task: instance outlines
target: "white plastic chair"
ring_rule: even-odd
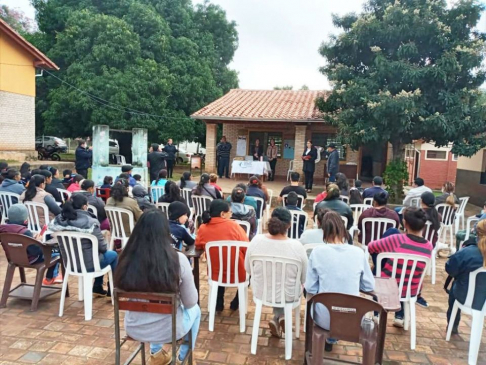
[[[351,204],[350,207],[353,212],[353,216],[355,225],[357,227],[358,222],[359,218],[364,210],[366,210],[372,208],[372,206],[367,204]]]
[[[454,253],[456,250],[454,243],[454,222],[456,210],[454,206],[447,204],[439,204],[435,207],[441,215],[442,230],[441,235],[438,240],[438,244],[440,241],[439,249],[440,249],[447,245],[447,237],[449,234],[450,241],[449,246],[451,253]]]
[[[270,210],[273,198],[273,190],[271,189],[267,189],[268,194],[269,198],[269,200],[266,206],[266,214],[267,222],[270,218]]]
[[[28,229],[35,235],[41,232],[43,225],[40,218],[43,216],[44,224],[49,225],[50,219],[48,206],[46,204],[29,201],[25,201],[22,203],[26,206],[28,213]],[[42,238],[43,242],[46,234],[51,233],[47,231]]]
[[[292,218],[292,222],[289,229],[287,234],[289,238],[298,239],[296,240],[300,239],[301,233],[299,232],[299,228],[301,217],[305,218],[304,219],[304,230],[305,230],[307,226],[308,216],[306,212],[302,211],[291,210],[289,211],[291,214]]]
[[[159,199],[165,192],[165,187],[157,186],[153,187],[150,187],[150,196],[152,200],[152,203],[157,203]]]
[[[193,208],[193,203],[191,198],[192,194],[192,189],[187,188],[183,188],[182,190],[181,188],[181,195],[184,199],[189,208]]]
[[[485,316],[486,318],[486,302],[483,306],[482,310],[478,310],[472,309],[473,301],[477,287],[477,277],[479,273],[486,277],[486,268],[482,267],[469,273],[469,284],[466,299],[464,304],[462,304],[456,299],[454,303],[447,331],[446,341],[450,341],[451,334],[458,309],[459,309],[464,313],[472,316],[471,330],[469,350],[468,363],[471,364],[477,364],[479,350],[481,345],[481,340]]]
[[[461,226],[461,229],[464,229],[465,221],[465,209],[470,198],[471,197],[461,197],[463,198],[459,198],[460,204],[456,211],[455,218],[455,233],[457,233]]]
[[[416,207],[420,208],[421,206],[421,198],[419,197],[415,197],[417,198],[412,198],[410,201],[410,207]],[[399,214],[403,214],[403,212],[406,207],[404,207],[400,210]]]
[[[124,156],[122,155],[116,155],[117,164],[120,165],[126,165],[126,160]]]
[[[92,205],[88,204],[88,206],[87,210],[94,215],[95,215],[96,219],[98,216],[98,212],[96,207]]]
[[[169,218],[169,207],[170,203],[156,203],[155,205],[157,209],[160,209],[166,216],[168,220]]]
[[[263,213],[264,213],[263,209],[264,203],[264,199],[262,198],[257,197],[253,197],[255,200],[257,204],[256,216],[258,221],[257,233],[259,234],[263,233],[263,217],[264,217]]]
[[[1,219],[0,223],[3,225],[8,217],[8,210],[10,206],[15,204],[20,203],[20,195],[14,193],[8,192],[2,192],[4,191],[0,192],[0,205]]]
[[[208,299],[209,323],[209,331],[214,331],[215,314],[217,301],[218,287],[234,287],[238,288],[240,323],[240,332],[245,332],[246,326],[247,299],[248,295],[249,277],[247,273],[245,278],[239,278],[239,270],[240,250],[248,248],[248,242],[232,241],[217,241],[213,242],[208,242],[205,247],[205,251],[207,259],[209,291]],[[212,280],[211,248],[214,256],[214,251],[218,252],[219,273],[217,281]],[[224,266],[226,269],[226,277],[223,277]],[[232,273],[234,280],[233,284],[231,280]],[[233,266],[233,272],[231,269]]]
[[[381,263],[383,259],[389,259],[393,260],[393,267],[391,277],[397,279],[399,288],[400,301],[404,303],[404,330],[408,330],[410,325],[411,331],[411,349],[415,351],[416,343],[416,319],[415,304],[427,270],[430,263],[430,259],[419,255],[395,253],[380,253],[377,258],[376,266],[377,270],[377,277],[381,277]],[[411,294],[411,285],[407,285],[404,283],[412,283],[418,263],[422,263],[425,265],[417,288],[417,292],[413,297]],[[401,275],[397,278],[397,269],[399,261],[401,263],[401,267],[411,267],[408,275],[406,270],[401,270]],[[402,296],[404,286],[406,286],[406,297]]]
[[[129,238],[126,234],[123,219],[124,215],[128,216],[129,225],[129,229],[130,233],[133,232],[134,226],[134,217],[133,213],[129,210],[122,208],[110,206],[106,206],[105,209],[110,223],[111,229],[111,235],[110,250],[114,250],[114,241],[118,239],[122,241],[122,249],[124,248]]]
[[[290,160],[289,163],[289,168],[287,174],[287,181],[291,180],[290,179],[290,175],[294,172],[294,160]]]
[[[431,275],[431,283],[434,284],[436,283],[436,257],[438,250],[439,247],[436,241],[436,244],[432,253],[431,260],[431,264],[429,268],[428,274]],[[432,222],[428,221],[427,220],[423,233],[423,237],[427,240],[432,243],[433,239],[434,236],[436,232],[432,227]],[[442,228],[442,224],[437,233],[439,237],[441,234]]]
[[[194,211],[196,225],[196,229],[198,228],[198,224],[197,223],[198,217],[202,217],[203,212],[207,210],[209,210],[210,205],[213,199],[210,197],[206,196],[202,196],[192,195],[192,199]]]
[[[314,243],[312,244],[306,244],[305,243],[304,248],[306,251],[307,257],[310,257],[311,252],[312,254],[313,249],[317,247],[326,244],[324,243]],[[307,319],[307,298],[303,298],[305,299],[304,319],[304,324],[303,328],[304,334],[306,331],[306,324],[305,326]]]
[[[258,255],[250,255],[250,269],[252,280],[251,285],[255,277],[255,267],[258,263],[262,271],[263,277],[262,290],[262,298],[256,298],[254,293],[253,299],[256,305],[252,332],[251,345],[251,354],[256,355],[259,328],[263,305],[273,307],[284,308],[285,324],[285,359],[290,360],[292,356],[292,341],[293,337],[292,328],[292,313],[295,309],[295,330],[296,338],[300,338],[300,312],[302,289],[301,281],[302,267],[301,261],[296,259],[276,256]],[[285,283],[287,278],[290,274],[288,268],[295,267],[289,281],[295,281],[295,288],[285,288]],[[287,292],[290,297],[288,301],[286,297]],[[277,292],[281,293],[277,298]]]
[[[373,204],[373,198],[366,198],[363,200],[363,204],[372,206]]]
[[[396,228],[396,221],[386,218],[364,218],[362,221],[361,227],[359,228],[362,233],[362,239],[361,246],[365,252],[366,259],[370,258],[369,257],[368,247],[364,242],[371,242],[380,239],[383,235],[386,230],[390,228]],[[366,228],[367,224],[371,225],[370,233],[370,240],[367,240],[367,233]]]
[[[305,197],[303,195],[297,194],[298,200],[298,204],[297,206],[301,209],[303,209]],[[284,208],[287,204],[286,203],[288,196],[288,194],[284,194],[283,196],[282,194],[282,206],[284,206]]]
[[[110,264],[101,270],[98,248],[98,240],[94,235],[81,233],[64,231],[53,233],[57,239],[64,252],[62,256],[66,264],[65,274],[63,281],[60,305],[59,316],[62,317],[65,303],[65,295],[70,275],[78,276],[78,297],[79,301],[84,300],[84,306],[85,320],[88,321],[92,319],[92,305],[93,295],[92,291],[93,279],[108,274],[111,293],[113,293],[113,275]],[[94,271],[88,272],[85,265],[84,253],[81,240],[90,240],[92,248]],[[111,299],[113,306],[113,295]]]
[[[245,231],[245,232],[249,239],[251,231],[251,227],[250,222],[234,219],[234,221],[240,225]]]
[[[460,249],[461,249],[465,241],[469,240],[470,234],[474,224],[476,224],[480,220],[479,218],[475,216],[472,216],[467,219],[466,230],[466,234],[464,239],[465,240],[460,242]]]
[[[61,189],[57,188],[57,190],[60,194],[62,201],[63,204],[71,198],[72,193],[69,191],[65,189]]]
[[[339,199],[349,205],[349,198],[348,196],[340,195]]]
[[[314,218],[313,219],[314,225],[313,223],[314,228],[317,228],[318,226],[318,221],[317,223],[318,218],[316,213],[315,215],[314,212],[315,214],[315,209],[318,203],[315,203],[314,201],[312,209],[312,213],[313,215],[314,213]]]

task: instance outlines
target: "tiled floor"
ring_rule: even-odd
[[[67,298],[63,317],[58,317],[59,305],[59,293],[40,302],[38,312],[30,312],[30,302],[13,299],[8,301],[7,308],[0,309],[0,364],[18,364],[23,363],[84,365],[93,364],[114,364],[114,313],[110,301],[105,298],[95,298],[93,305],[93,320],[84,322],[83,303],[77,301],[77,280],[70,279],[71,298]],[[443,289],[443,284],[446,277],[444,266],[446,258],[442,257],[437,262],[437,284],[431,285],[430,277],[426,277],[423,295],[429,302],[430,308],[417,308],[417,347],[415,351],[410,351],[410,334],[402,329],[394,328],[391,324],[393,315],[389,316],[384,356],[385,364],[467,364],[470,326],[470,317],[464,315],[460,327],[460,334],[453,337],[450,342],[445,342],[447,296]],[[246,330],[243,334],[239,332],[238,313],[228,309],[234,290],[229,290],[226,296],[226,310],[216,316],[215,332],[209,332],[207,318],[207,284],[205,272],[206,268],[204,263],[201,268],[201,304],[203,315],[195,356],[199,365],[220,363],[229,364],[303,364],[304,336],[302,332],[299,340],[294,340],[292,361],[284,361],[284,341],[270,337],[267,324],[271,316],[271,309],[265,308],[262,316],[257,355],[250,355],[250,344],[254,307],[251,302],[246,323]],[[358,345],[347,343],[338,343],[331,355],[344,360],[360,361],[361,350]],[[3,251],[0,255],[0,287],[3,287],[6,269],[6,261]],[[482,344],[478,364],[486,364],[486,332],[483,332]],[[135,345],[133,343],[123,351],[124,359]],[[34,273],[29,271],[28,280],[32,281]],[[14,279],[14,285],[20,280],[17,273]],[[476,208],[472,207],[467,216],[475,212]],[[139,356],[134,363],[140,363]]]

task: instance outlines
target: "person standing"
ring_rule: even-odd
[[[277,155],[278,149],[273,138],[270,141],[270,145],[268,146],[266,154],[270,164],[271,170],[271,176],[268,181],[274,181],[275,177],[277,159]]]
[[[231,143],[227,142],[226,138],[224,135],[217,147],[218,170],[218,174],[219,178],[222,178],[224,173],[226,178],[230,178],[229,175],[229,162],[230,154],[232,147]]]
[[[88,148],[85,140],[79,140],[77,148],[75,152],[75,161],[76,159],[75,165],[77,174],[81,175],[85,178],[89,177],[87,171],[91,165],[92,155],[92,146]]]
[[[307,140],[307,146],[302,155],[302,158],[304,162],[303,169],[304,174],[305,178],[305,188],[307,192],[311,192],[313,183],[313,177],[315,170],[315,162],[317,158],[317,149],[313,145],[311,140]]]
[[[263,147],[264,146],[260,145],[260,141],[258,138],[255,140],[255,144],[252,148],[253,161],[259,161],[263,154]]]
[[[327,166],[327,170],[329,177],[329,182],[335,182],[336,180],[336,175],[339,171],[339,152],[336,148],[336,146],[334,143],[330,143],[327,150],[329,154],[328,157]]]
[[[173,169],[176,159],[176,153],[180,151],[173,145],[173,141],[172,139],[168,139],[167,145],[163,148],[163,151],[167,153],[167,164],[168,178],[172,178]]]
[[[166,160],[169,154],[162,152],[161,148],[157,143],[152,144],[148,154],[147,159],[149,164],[150,174],[150,181],[156,180],[160,171],[166,168]]]

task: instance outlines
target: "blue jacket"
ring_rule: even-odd
[[[2,183],[0,187],[0,191],[14,193],[20,195],[22,194],[25,189],[24,185],[19,182],[15,180],[9,179],[5,179]]]
[[[333,150],[328,156],[327,167],[327,171],[329,175],[333,174],[334,175],[339,172],[339,153],[337,149]]]
[[[86,170],[91,166],[92,152],[91,150],[88,150],[80,146],[76,149],[75,154],[75,158],[76,162],[75,164],[76,170]]]
[[[445,266],[447,273],[455,279],[452,288],[454,297],[461,303],[464,304],[467,294],[469,282],[469,273],[483,266],[483,258],[476,243],[464,247],[449,258]],[[473,309],[477,310],[481,310],[486,300],[486,274],[479,274],[476,281],[477,287],[475,292],[476,294],[473,300]]]
[[[186,227],[182,225],[176,221],[169,221],[170,228],[170,232],[173,242],[173,246],[181,251],[183,242],[189,246],[194,245],[195,241],[194,236],[190,234]]]
[[[168,156],[167,159],[168,160],[174,161],[176,158],[176,154],[178,151],[178,149],[173,145],[165,145],[163,149],[163,151],[167,153]]]
[[[368,198],[372,198],[378,193],[384,192],[388,194],[387,191],[382,188],[378,186],[374,186],[364,190],[362,195],[363,199]]]

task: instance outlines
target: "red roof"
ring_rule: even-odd
[[[59,67],[52,61],[40,51],[30,43],[12,28],[4,21],[0,18],[0,32],[6,35],[10,38],[27,52],[33,56],[34,60],[33,66],[48,69],[59,70]]]
[[[254,90],[232,89],[227,94],[213,102],[191,115],[192,118],[198,119],[234,120],[257,121],[322,121],[320,113],[315,104],[316,98],[327,95],[327,91],[295,90]]]

